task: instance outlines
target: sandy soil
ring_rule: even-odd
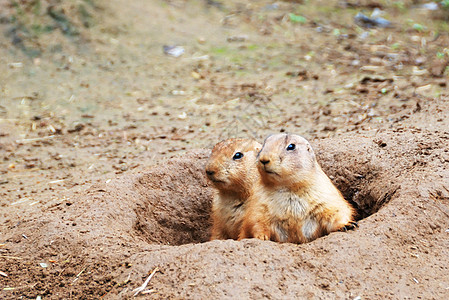
[[[445,11],[424,11],[415,0],[397,6],[383,1],[246,2],[184,1],[130,1],[114,0],[87,7],[94,16],[87,28],[69,0],[60,4],[78,32],[74,34],[59,22],[51,33],[25,33],[10,17],[15,16],[25,24],[56,21],[43,15],[24,20],[7,1],[0,1],[0,67],[0,282],[1,299],[129,298],[157,266],[158,270],[149,284],[149,298],[233,298],[444,299],[449,297],[449,97],[446,93],[449,37]],[[202,170],[210,149],[218,140],[235,136],[248,136],[262,140],[268,133],[287,131],[305,135],[316,149],[320,163],[344,195],[358,210],[361,228],[347,233],[334,233],[307,244],[297,245],[250,240],[209,242],[211,189]],[[355,24],[352,18],[359,12],[370,14],[374,7],[380,7],[395,27],[366,29]],[[164,54],[163,45],[181,45],[186,52],[178,58]],[[292,21],[291,13],[305,17],[304,23]]]

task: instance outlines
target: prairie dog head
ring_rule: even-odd
[[[309,142],[299,135],[287,134],[283,133],[272,135],[267,137],[261,150],[258,157],[258,168],[264,182],[273,185],[293,188],[307,184],[316,169],[316,160],[314,152]]]
[[[223,192],[230,192],[241,193],[250,187],[255,179],[259,175],[256,167],[257,163],[257,154],[261,148],[261,144],[256,141],[249,139],[237,139],[233,138],[217,143],[214,147],[206,166],[206,174],[209,179],[217,189]]]

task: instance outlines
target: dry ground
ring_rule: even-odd
[[[7,1],[0,1],[0,28],[6,34],[0,37],[0,256],[0,294],[1,298],[127,298],[157,266],[159,270],[148,286],[154,290],[147,298],[321,298],[370,299],[403,298],[443,299],[449,296],[448,258],[449,254],[449,122],[449,99],[447,95],[448,34],[445,10],[425,11],[413,2],[361,1],[250,2],[180,1],[128,1],[114,0],[87,7],[90,24],[78,14],[80,1],[65,1],[54,9],[73,18],[70,24],[43,12],[27,20]],[[250,136],[261,140],[269,133],[281,131],[300,133],[311,141],[324,168],[346,197],[359,210],[361,228],[349,233],[335,233],[303,246],[250,240],[208,242],[211,192],[202,170],[211,145],[229,136]],[[374,7],[380,7],[395,27],[367,29],[354,24],[353,18],[359,10],[369,15]],[[185,53],[177,58],[163,54],[163,45],[183,45]],[[56,26],[51,33],[36,29],[36,22]],[[305,16],[304,24],[290,14]]]

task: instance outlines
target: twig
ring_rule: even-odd
[[[156,267],[145,281],[141,286],[132,291],[135,294],[133,295],[134,297],[136,296],[140,293],[150,293],[146,291],[144,291],[146,288],[151,279],[159,269],[160,268]]]
[[[0,271],[0,275],[5,277],[9,277],[8,276],[5,272]]]
[[[63,270],[58,274],[58,277],[60,277],[63,272],[64,272],[66,268],[61,269]]]
[[[23,258],[11,256],[0,255],[0,257],[12,259],[16,259],[20,260],[23,259]]]
[[[86,267],[75,276],[78,277],[85,271],[87,267]]]
[[[72,284],[73,283],[78,280],[80,275],[85,271],[87,267],[83,267],[85,268],[75,276],[77,277],[73,280]]]
[[[20,144],[21,143],[33,142],[38,141],[54,138],[56,136],[54,135],[49,135],[51,136],[47,136],[39,138],[34,138],[26,139],[16,140],[16,143]]]
[[[65,179],[59,179],[61,180],[56,180],[48,182],[48,184],[52,184],[59,183],[65,181]]]
[[[31,200],[33,200],[28,198],[24,198],[20,200],[12,203],[10,203],[10,205],[14,205],[26,202]]]

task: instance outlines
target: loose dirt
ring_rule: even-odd
[[[8,1],[0,1],[0,27],[6,34],[0,38],[1,88],[0,118],[0,297],[5,299],[132,298],[134,292],[157,266],[158,270],[148,285],[148,298],[291,298],[446,299],[449,295],[449,98],[445,90],[447,85],[448,39],[444,11],[430,12],[419,8],[420,3],[404,1],[401,7],[381,1],[318,1],[311,3],[252,1],[246,3],[205,1],[126,1],[117,0],[86,7],[93,16],[87,28],[70,2],[54,3],[56,11],[71,16],[77,32],[68,34],[60,20],[53,32],[26,35],[10,17],[18,12]],[[310,140],[324,170],[357,210],[360,227],[354,231],[333,233],[307,244],[296,245],[254,240],[209,242],[211,189],[204,175],[204,166],[213,144],[230,136],[254,137],[261,141],[266,134],[281,131],[300,133]],[[359,10],[369,15],[373,7],[380,7],[395,26],[387,29],[365,29],[354,24],[353,18]],[[178,58],[165,55],[163,45],[181,45],[186,52]],[[55,22],[42,12],[40,22]],[[35,24],[34,18],[22,24]]]

